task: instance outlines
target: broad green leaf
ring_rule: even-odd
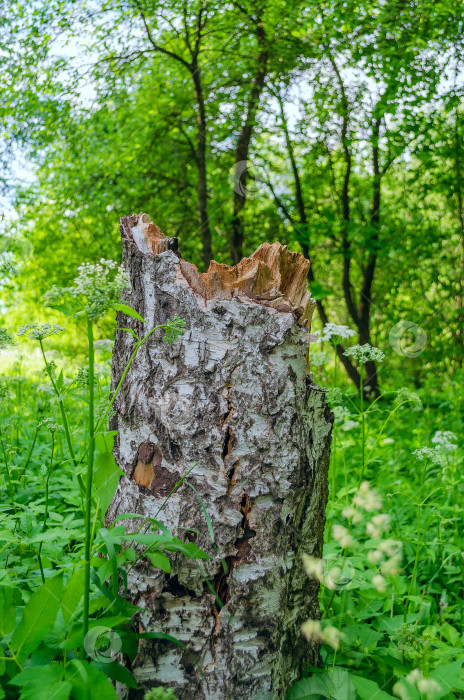
[[[10,633],[13,629],[16,622],[15,607],[15,590],[13,587],[1,585],[0,588],[0,634],[4,636]]]
[[[73,575],[69,579],[64,587],[61,599],[61,606],[65,622],[68,623],[78,606],[83,595],[85,573],[83,568],[75,571]]]
[[[15,676],[10,682],[11,684],[22,687],[20,700],[67,700],[71,692],[71,683],[62,679],[64,671],[63,666],[55,665],[37,666],[28,669]]]
[[[22,619],[14,631],[11,641],[11,645],[20,661],[24,660],[39,644],[46,635],[53,627],[60,605],[60,599],[63,583],[63,579],[61,575],[49,579],[31,596],[23,611]]]
[[[64,681],[56,681],[45,686],[31,686],[27,685],[21,690],[20,700],[67,700],[71,697],[72,686],[71,682],[63,680]]]
[[[308,678],[302,680],[297,683],[288,691],[287,700],[303,700],[320,696],[330,698],[333,700],[356,700],[356,691],[349,674],[346,669],[336,667],[331,671],[323,671]]]
[[[120,311],[127,315],[137,319],[144,323],[146,323],[145,319],[136,311],[128,305],[119,303],[115,303],[112,307],[119,311]]]
[[[115,662],[107,663],[100,663],[96,661],[92,661],[92,665],[96,667],[100,671],[113,680],[115,680],[131,688],[138,689],[137,683],[127,668]]]
[[[94,491],[95,499],[100,501],[101,513],[105,514],[112,500],[118,486],[119,480],[123,473],[116,464],[113,454],[114,438],[118,431],[111,431],[104,434],[98,434],[95,439],[96,452],[94,474]]]
[[[358,676],[354,674],[350,673],[350,678],[361,700],[394,700],[393,696],[392,696],[381,689],[377,683],[369,679]]]
[[[168,573],[172,572],[171,571],[171,567],[169,558],[161,552],[147,552],[146,555],[152,564],[154,566]]]
[[[73,700],[89,700],[89,698],[97,698],[100,700],[117,700],[117,696],[115,690],[107,676],[94,666],[75,659],[66,667],[65,674],[66,679],[70,681],[72,685],[72,694]]]
[[[463,662],[462,658],[461,660],[442,665],[435,668],[430,674],[430,678],[436,681],[441,687],[441,691],[437,691],[430,696],[433,700],[437,700],[455,690],[457,685],[461,686],[460,681],[461,669]]]

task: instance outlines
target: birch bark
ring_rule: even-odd
[[[178,256],[176,239],[166,238],[145,214],[121,220],[124,264],[130,275],[132,290],[123,298],[145,318],[146,325],[119,312],[118,328],[132,328],[141,336],[177,314],[187,322],[184,334],[172,345],[165,344],[157,331],[138,352],[118,397],[112,427],[119,431],[115,457],[124,474],[106,517],[107,524],[123,513],[135,513],[158,518],[183,539],[194,541],[212,557],[198,568],[195,561],[173,556],[171,576],[153,568],[145,559],[131,572],[128,582],[130,600],[143,608],[137,620],[140,631],[166,632],[186,644],[202,667],[203,679],[188,652],[163,640],[141,641],[132,671],[143,689],[160,685],[173,688],[180,700],[281,699],[306,664],[318,664],[318,647],[303,640],[299,627],[307,618],[319,618],[318,585],[303,573],[301,553],[321,556],[324,527],[332,417],[322,390],[314,386],[305,361],[313,303],[305,289],[309,261],[277,244],[261,246],[254,255],[233,268],[212,263],[208,274],[201,274]],[[129,333],[117,329],[111,382],[116,386],[135,342]],[[194,470],[162,506],[172,488],[194,464]],[[214,535],[213,544],[202,505],[208,514]],[[207,576],[223,608],[204,582]]]

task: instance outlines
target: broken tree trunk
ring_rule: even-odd
[[[196,562],[175,555],[170,576],[142,560],[130,573],[128,583],[129,598],[144,610],[138,616],[139,631],[168,633],[184,643],[196,657],[204,675],[199,673],[189,653],[165,640],[142,640],[132,669],[141,688],[172,687],[180,700],[281,699],[304,665],[318,663],[318,647],[303,640],[299,627],[308,618],[319,618],[318,585],[303,573],[301,553],[321,556],[332,418],[322,391],[312,385],[305,362],[313,303],[305,286],[310,262],[277,243],[264,245],[234,268],[213,262],[205,275],[177,255],[177,239],[165,237],[146,214],[121,219],[124,264],[131,278],[132,291],[123,298],[145,318],[146,325],[119,312],[118,328],[132,328],[140,337],[177,314],[187,323],[183,335],[171,346],[162,341],[163,332],[157,330],[137,354],[119,394],[112,428],[119,430],[115,457],[124,474],[106,517],[108,525],[118,515],[131,512],[160,519],[184,540],[194,541],[212,557],[198,568]],[[112,383],[114,389],[130,356],[135,341],[127,331],[116,330]],[[188,478],[165,500],[180,479],[195,465]],[[210,592],[205,576],[217,594]]]

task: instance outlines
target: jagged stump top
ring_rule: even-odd
[[[315,303],[306,287],[307,275],[311,264],[301,253],[289,251],[286,245],[263,243],[250,257],[242,259],[238,264],[233,266],[211,261],[207,272],[201,274],[195,265],[183,260],[179,255],[177,238],[167,237],[146,213],[121,218],[121,228],[124,236],[133,242],[142,253],[156,255],[169,250],[173,251],[179,258],[180,271],[193,292],[207,301],[215,299],[226,300],[241,296],[283,312],[293,312],[298,324],[309,329]]]

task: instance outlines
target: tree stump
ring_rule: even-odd
[[[319,619],[318,584],[303,573],[301,553],[320,557],[322,550],[332,418],[322,390],[312,384],[305,361],[314,302],[305,288],[309,261],[278,243],[261,245],[253,255],[232,267],[213,262],[205,275],[179,257],[176,238],[166,238],[146,214],[121,219],[124,264],[133,288],[123,299],[144,317],[146,324],[118,312],[111,385],[115,387],[133,350],[134,338],[120,328],[132,328],[140,337],[177,314],[187,322],[185,332],[172,346],[163,342],[163,332],[157,330],[137,354],[116,401],[112,427],[119,431],[114,455],[124,474],[106,517],[107,525],[124,512],[154,517],[176,483],[196,463],[187,480],[172,494],[158,516],[168,528],[185,540],[193,541],[212,557],[200,565],[215,591],[213,595],[195,561],[174,555],[170,576],[144,560],[132,570],[128,582],[129,598],[143,609],[137,619],[140,631],[168,633],[184,643],[197,658],[204,677],[199,673],[189,653],[165,640],[142,640],[132,670],[142,689],[160,686],[172,688],[180,700],[281,699],[306,664],[318,664],[318,646],[305,641],[299,628],[307,618]],[[214,545],[202,506],[207,512],[214,535]]]

